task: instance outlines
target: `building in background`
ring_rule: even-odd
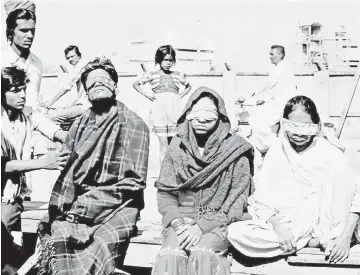
[[[322,24],[318,22],[315,22],[311,24],[304,24],[299,26],[300,30],[300,34],[299,36],[300,40],[299,42],[301,49],[301,53],[300,62],[303,64],[304,68],[312,68],[312,62],[315,57],[320,57],[323,63],[326,63],[326,53],[324,53],[323,48],[322,26]]]
[[[328,35],[324,34],[325,26],[318,22],[316,22],[309,24],[303,24],[299,25],[300,30],[298,36],[298,52],[300,52],[299,61],[303,70],[311,70],[314,58],[319,59],[319,57],[329,70],[354,70],[359,66],[360,54],[360,46],[355,43],[350,37],[347,32],[345,26],[339,25],[336,29],[331,31]]]
[[[359,65],[360,55],[360,46],[353,41],[347,32],[345,26],[339,25],[332,36],[324,39],[324,51],[326,51],[328,55],[329,67],[331,69],[335,69],[352,70],[356,69]]]

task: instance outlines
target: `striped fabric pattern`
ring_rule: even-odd
[[[168,137],[175,136],[177,132],[177,126],[175,125],[170,125],[166,126],[154,126],[154,131],[157,136],[161,136]]]
[[[88,240],[89,228],[86,224],[79,224],[56,220],[52,225],[53,234],[49,237],[41,241],[42,249],[41,261],[38,274],[48,274],[67,275],[71,274],[86,275],[97,275],[112,274],[116,266],[121,263],[120,261],[125,255],[129,242],[130,238],[133,234],[139,210],[135,208],[124,208],[105,223],[92,227],[92,237]]]
[[[168,91],[178,93],[181,86],[181,85],[186,86],[188,83],[185,74],[176,71],[172,71],[171,74],[165,74],[160,71],[149,71],[144,73],[140,79],[140,83],[143,85],[150,82],[151,88],[155,94],[160,92],[164,92]]]

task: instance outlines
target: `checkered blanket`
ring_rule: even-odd
[[[40,242],[42,252],[40,256],[38,274],[62,274],[67,275],[71,274],[94,275],[112,274],[115,268],[124,257],[131,237],[134,231],[135,226],[139,211],[138,209],[125,207],[119,211],[103,224],[90,227],[85,224],[57,220],[52,223],[51,228],[52,234],[44,237]],[[91,231],[91,238],[88,238],[89,231]]]

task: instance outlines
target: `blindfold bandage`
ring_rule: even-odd
[[[186,116],[187,120],[193,120],[195,119],[200,121],[209,122],[216,120],[217,120],[218,116],[218,114],[216,110],[215,112],[212,110],[199,110],[197,111],[192,111]]]
[[[207,122],[213,121],[218,119],[218,113],[217,108],[212,100],[208,98],[202,98],[193,106],[190,112],[186,117],[187,120],[192,120],[194,119]]]
[[[319,134],[320,132],[320,126],[317,124],[312,124],[296,122],[288,120],[282,117],[281,122],[281,127],[282,131],[286,131],[291,133],[293,134],[302,135],[306,135],[310,136]]]
[[[87,90],[90,90],[96,83],[100,83],[101,85],[106,87],[110,89],[111,91],[115,91],[116,87],[114,82],[112,79],[101,76],[96,76],[94,77],[88,78],[86,82],[86,86]]]

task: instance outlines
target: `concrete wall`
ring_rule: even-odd
[[[266,73],[242,72],[225,72],[223,73],[214,73],[188,74],[187,76],[193,91],[200,86],[207,86],[219,92],[224,98],[230,113],[236,112],[236,106],[233,104],[238,97],[242,96],[246,97],[262,88],[265,84],[267,75]],[[321,104],[323,108],[327,108],[332,121],[337,125],[339,118],[353,89],[354,81],[354,77],[352,73],[330,73],[329,85],[318,85],[316,77],[312,74],[297,74],[296,77],[298,88],[298,92],[316,100]],[[135,91],[132,86],[133,83],[138,77],[136,73],[121,73],[119,76],[119,88],[118,99],[123,102],[131,109],[147,120],[150,112],[151,102]],[[342,139],[360,139],[360,85],[357,90],[350,109],[349,117],[347,118],[342,135]],[[67,75],[44,75],[40,93],[44,101],[50,99],[60,88]],[[69,102],[72,98],[76,98],[76,94],[69,94],[62,100]],[[188,96],[181,101],[183,105],[187,102]]]

